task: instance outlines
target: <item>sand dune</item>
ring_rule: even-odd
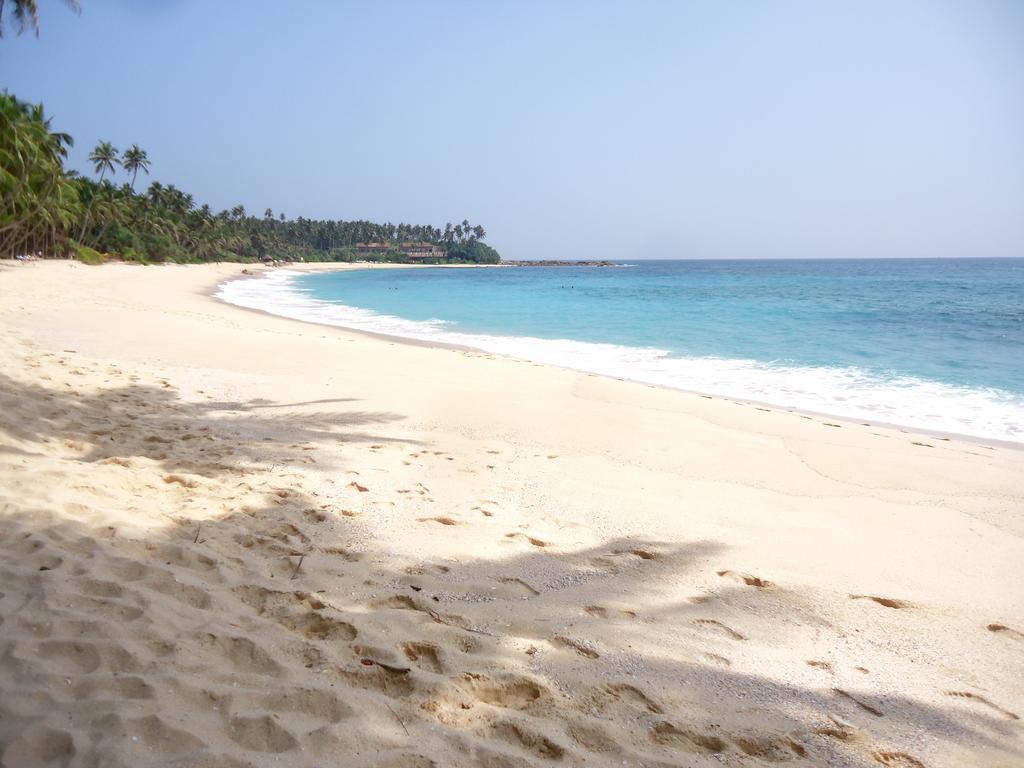
[[[242,311],[203,294],[241,267],[142,267],[41,264],[0,267],[0,764],[4,766],[759,766],[1018,766],[1024,764],[1024,586],[1024,451],[788,413],[461,351],[411,346]]]

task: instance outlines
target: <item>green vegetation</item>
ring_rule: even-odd
[[[64,235],[80,217],[82,211],[78,191],[73,182],[64,174],[63,161],[72,142],[71,137],[65,134],[51,132],[41,106],[27,105],[5,94],[0,97],[0,254],[11,255],[34,251],[54,252],[67,249],[63,242]]]
[[[484,243],[485,229],[466,220],[442,230],[433,226],[333,220],[290,219],[267,208],[262,217],[249,216],[242,205],[216,213],[208,205],[196,206],[193,197],[173,186],[154,181],[143,193],[133,189],[139,171],[149,174],[150,161],[145,151],[133,144],[122,156],[110,142],[100,141],[89,156],[98,179],[94,180],[63,168],[72,137],[51,131],[41,105],[27,104],[6,93],[0,94],[0,257],[31,255],[77,257],[90,264],[112,257],[141,263],[279,260],[334,261],[413,261],[421,263],[498,263],[499,253]],[[118,186],[111,181],[122,168],[131,179]]]

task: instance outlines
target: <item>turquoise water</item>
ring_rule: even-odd
[[[307,274],[276,272],[267,279],[228,284],[228,300],[306,319],[409,337],[462,344],[549,363],[697,391],[722,394],[822,412],[994,438],[1024,441],[1024,260],[662,261],[617,267],[376,270]]]

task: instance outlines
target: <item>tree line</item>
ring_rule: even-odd
[[[138,262],[250,261],[269,258],[286,260],[349,261],[359,258],[393,261],[403,261],[403,243],[426,242],[436,245],[444,255],[440,261],[495,263],[501,259],[495,250],[483,242],[485,229],[466,220],[446,227],[339,220],[289,219],[266,208],[262,217],[248,214],[242,205],[214,213],[209,205],[197,205],[192,195],[154,180],[143,192],[134,190],[139,173],[149,174],[150,160],[146,151],[134,144],[122,153],[109,142],[100,141],[88,156],[97,178],[88,178],[64,167],[73,140],[68,134],[53,131],[41,105],[26,103],[5,92],[0,95],[0,257],[32,255],[75,257],[97,262],[110,256]],[[356,244],[381,243],[387,246],[370,256],[357,254]],[[127,176],[121,184],[113,182],[122,171]]]

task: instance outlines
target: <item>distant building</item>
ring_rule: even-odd
[[[444,249],[428,242],[407,242],[399,243],[372,242],[356,244],[354,248],[358,256],[382,255],[388,253],[399,253],[402,257],[410,259],[438,259],[445,258],[447,254]]]

